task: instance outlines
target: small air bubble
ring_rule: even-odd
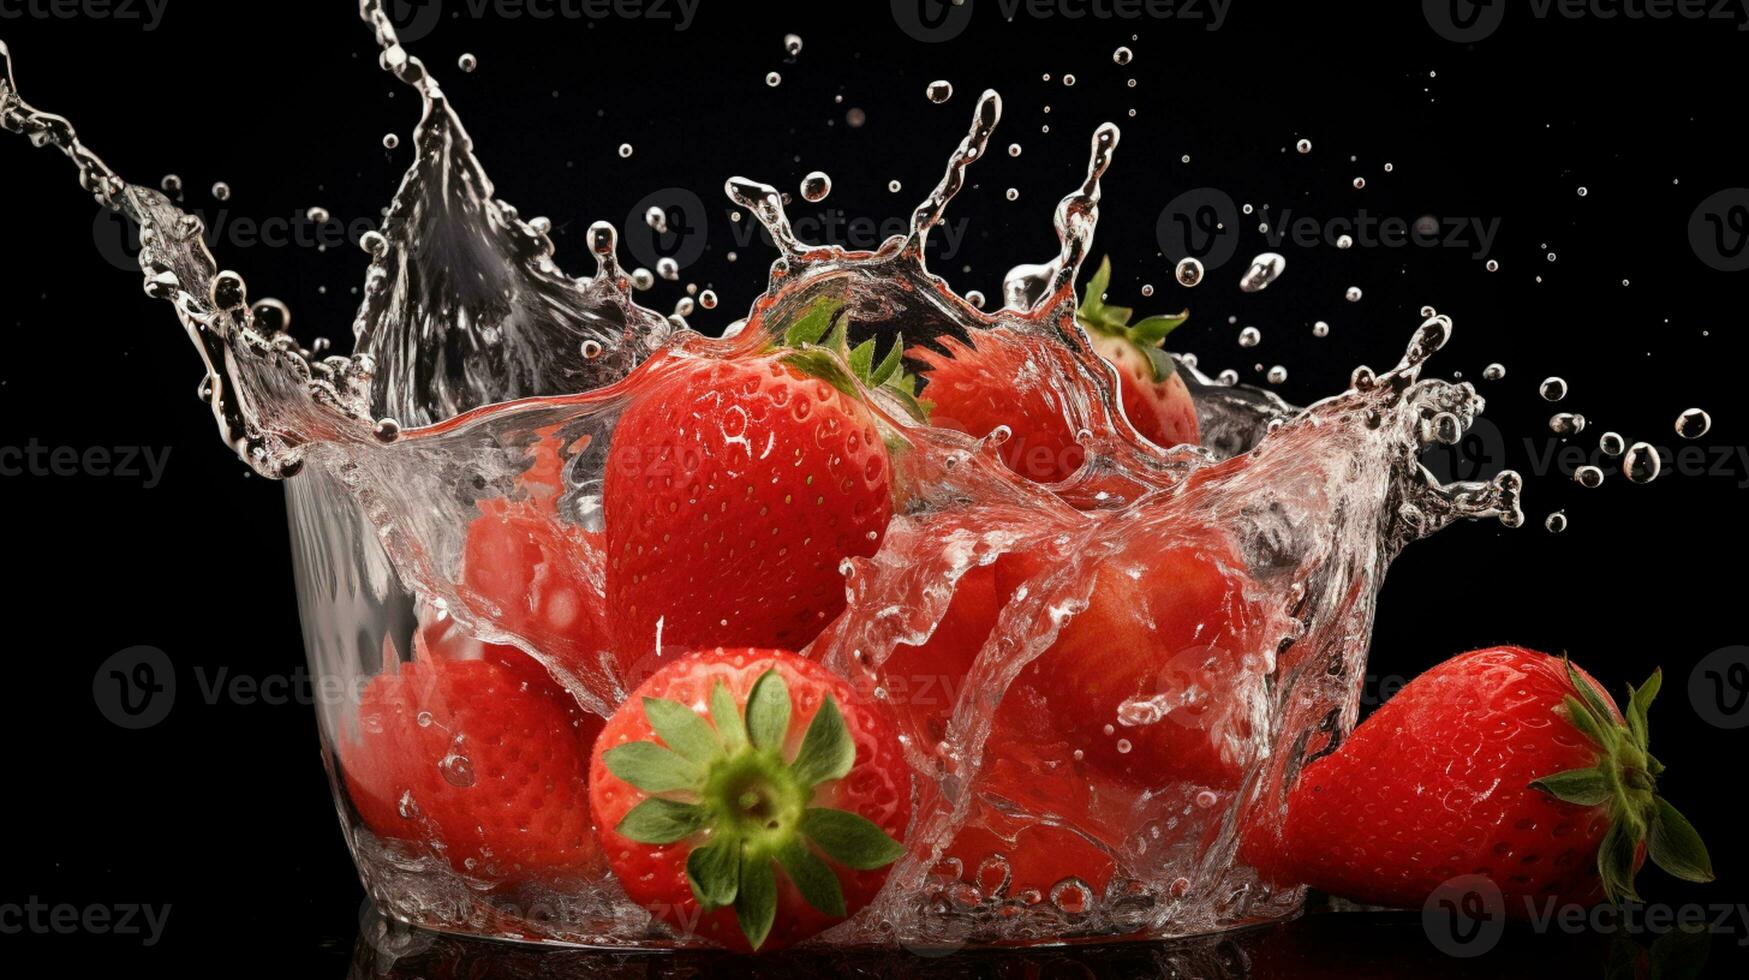
[[[1708,413],[1698,408],[1691,408],[1681,413],[1675,423],[1675,432],[1684,439],[1699,439],[1710,431],[1711,419]]]
[[[470,53],[465,53],[459,56],[457,64],[459,69],[465,73],[472,73],[478,68],[478,61],[476,56]]]

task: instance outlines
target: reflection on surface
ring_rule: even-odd
[[[1736,968],[1708,959],[1711,948],[1736,950],[1732,937],[1668,933],[1660,937],[1571,933],[1516,924],[1458,951],[1469,955],[1453,955],[1448,939],[1436,944],[1420,913],[1320,911],[1290,923],[1189,940],[989,951],[800,949],[774,956],[751,958],[706,954],[650,954],[543,948],[434,934],[387,921],[370,909],[360,924],[349,980],[544,980],[548,978],[683,978],[733,976],[900,980],[911,978],[1007,978],[1048,980],[1163,977],[1203,980],[1239,978],[1446,978],[1652,978],[1668,980],[1732,974]]]

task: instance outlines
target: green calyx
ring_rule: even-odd
[[[770,669],[754,683],[743,711],[721,681],[712,688],[708,718],[677,702],[645,697],[643,704],[650,725],[663,744],[646,740],[614,747],[602,755],[611,773],[650,796],[628,812],[615,829],[617,834],[640,843],[662,846],[699,838],[687,861],[687,876],[696,899],[706,912],[733,905],[738,923],[753,949],[760,949],[775,922],[779,870],[810,905],[825,915],[842,918],[847,911],[839,882],[827,859],[857,871],[887,867],[906,850],[870,820],[851,812],[810,805],[818,786],[847,776],[855,763],[856,746],[834,698],[828,694],[810,723],[793,758],[784,755],[792,704],[785,680]]]
[[[1172,376],[1176,367],[1172,358],[1162,347],[1165,337],[1188,320],[1188,310],[1175,315],[1152,315],[1132,325],[1129,321],[1135,312],[1132,308],[1105,305],[1104,296],[1111,280],[1111,265],[1109,257],[1105,257],[1097,270],[1086,284],[1082,301],[1077,310],[1077,319],[1091,334],[1121,338],[1131,343],[1152,367],[1155,383],[1163,382]]]
[[[1670,803],[1655,793],[1656,781],[1665,768],[1648,750],[1648,710],[1661,685],[1661,671],[1656,671],[1638,690],[1630,686],[1625,722],[1617,721],[1612,706],[1579,674],[1569,661],[1564,661],[1573,692],[1565,698],[1566,715],[1575,728],[1601,751],[1593,767],[1554,774],[1531,783],[1531,787],[1578,806],[1607,808],[1610,826],[1598,850],[1598,867],[1607,899],[1614,904],[1639,899],[1633,885],[1636,859],[1642,842],[1651,861],[1679,879],[1695,882],[1711,882],[1714,876],[1709,854],[1695,828]]]
[[[899,335],[884,357],[876,361],[876,342],[872,337],[853,348],[848,343],[849,317],[843,301],[833,296],[820,296],[812,301],[797,320],[786,329],[781,346],[794,350],[785,360],[808,375],[821,378],[847,394],[860,397],[858,387],[887,394],[918,422],[926,422],[931,404],[917,397],[917,378],[903,369],[904,336]]]

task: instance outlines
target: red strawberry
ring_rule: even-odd
[[[506,629],[523,636],[563,662],[579,662],[605,646],[604,599],[588,573],[592,567],[599,570],[603,552],[602,535],[562,520],[553,510],[537,501],[496,498],[479,502],[482,514],[469,526],[464,553],[463,582],[490,607],[482,610]]]
[[[678,361],[620,418],[608,457],[603,493],[608,553],[606,592],[622,657],[663,647],[693,649],[724,644],[801,648],[842,611],[845,601],[840,565],[847,556],[870,556],[877,550],[892,512],[891,466],[882,436],[840,357],[872,388],[899,383],[899,347],[877,367],[871,366],[872,342],[845,353],[842,307],[817,304],[788,334],[796,347],[738,360]],[[830,323],[836,325],[826,347],[813,346]]]
[[[1181,781],[1218,789],[1236,788],[1249,761],[1243,747],[1253,734],[1250,713],[1236,708],[1248,679],[1261,675],[1263,667],[1245,660],[1257,654],[1259,612],[1243,593],[1243,565],[1220,532],[1177,530],[1167,546],[1145,533],[1123,541],[1099,563],[1087,607],[1065,623],[1054,644],[1019,674],[996,718],[1000,731],[1022,733],[1031,744],[1059,744],[1075,752],[1091,768],[1132,785],[1159,786]],[[1024,552],[998,562],[999,587],[1005,594],[1042,573],[1050,557]]]
[[[812,661],[781,650],[719,649],[691,655],[658,671],[609,719],[591,765],[591,801],[603,853],[630,898],[679,930],[741,951],[778,949],[806,938],[854,914],[877,895],[891,863],[905,852],[900,840],[911,816],[911,789],[894,722],[884,708],[856,697],[847,683]]]
[[[601,724],[551,681],[541,666],[514,648],[486,647],[483,659],[453,660],[431,655],[419,634],[415,659],[373,678],[360,700],[359,731],[341,737],[337,751],[350,798],[366,825],[379,837],[412,841],[431,846],[461,872],[488,879],[553,881],[585,875],[598,865],[598,850],[592,835],[587,806],[586,765],[591,744]]]
[[[974,332],[967,343],[948,336],[940,341],[945,353],[919,347],[909,353],[924,364],[933,422],[983,437],[1000,425],[1007,425],[1012,435],[1000,450],[1009,469],[1038,482],[1057,483],[1077,472],[1085,458],[1057,392],[1048,385],[1024,381],[1039,374],[1037,360],[1048,355],[1029,339],[999,329]],[[1110,261],[1106,259],[1087,285],[1077,317],[1097,352],[1116,368],[1125,415],[1141,435],[1162,447],[1199,442],[1195,404],[1173,361],[1160,347],[1167,335],[1187,319],[1186,315],[1149,317],[1131,326],[1132,309],[1106,306],[1102,298],[1110,281]]]
[[[1462,653],[1416,678],[1360,725],[1334,752],[1308,764],[1289,794],[1280,842],[1252,833],[1244,855],[1282,880],[1298,881],[1363,903],[1418,908],[1448,880],[1465,875],[1485,876],[1502,891],[1508,914],[1524,917],[1549,901],[1585,904],[1634,897],[1633,875],[1644,856],[1686,881],[1711,881],[1710,859],[1694,828],[1653,790],[1662,765],[1647,752],[1647,709],[1660,686],[1660,673],[1630,695],[1626,720],[1597,682],[1564,660],[1513,646]]]

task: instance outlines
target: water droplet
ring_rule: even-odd
[[[1661,472],[1661,459],[1656,448],[1645,442],[1637,442],[1630,447],[1623,458],[1622,469],[1625,476],[1633,483],[1644,484],[1653,481]]]
[[[181,178],[175,174],[167,174],[162,178],[160,186],[164,193],[173,197],[178,197],[182,192],[183,186]]]
[[[1354,241],[1352,237],[1346,234],[1338,236],[1335,244],[1338,249],[1343,250],[1350,249],[1353,245]]]
[[[1491,273],[1496,272],[1501,268],[1497,260],[1489,259],[1485,264],[1485,270]]]
[[[1314,323],[1312,330],[1314,336],[1320,338],[1327,337],[1330,332],[1330,325],[1324,321],[1318,321]]]
[[[581,353],[585,360],[593,360],[601,356],[603,352],[603,345],[598,341],[593,339],[583,340],[581,347]]]
[[[307,219],[312,222],[318,224],[327,224],[331,219],[330,211],[320,206],[316,206],[307,209],[306,214]]]
[[[1544,523],[1545,528],[1551,533],[1560,534],[1568,528],[1568,520],[1564,512],[1556,511],[1548,515]]]
[[[618,154],[622,159],[629,158],[633,155],[634,151],[632,144],[628,143],[622,143],[618,149]]]
[[[1240,281],[1240,287],[1243,292],[1257,292],[1266,288],[1278,278],[1285,269],[1286,259],[1278,253],[1266,252],[1258,255],[1253,259],[1249,268]]]
[[[803,40],[798,34],[790,33],[784,36],[783,43],[783,47],[786,53],[792,57],[799,55],[803,48]]]
[[[1016,201],[1020,195],[1020,193],[1017,188],[1011,188],[1006,189],[1005,196],[1008,201]]]
[[[1266,374],[1266,380],[1272,384],[1282,384],[1287,380],[1288,374],[1287,369],[1283,366],[1277,365],[1270,368]]]
[[[227,183],[221,181],[213,184],[211,190],[211,194],[214,199],[222,202],[230,200],[232,190]]]
[[[1559,436],[1568,437],[1580,434],[1586,426],[1586,420],[1584,416],[1576,413],[1560,413],[1551,417],[1549,424],[1551,431]]]
[[[772,71],[765,76],[765,82],[768,87],[777,87],[782,83],[782,78],[780,72]]]
[[[1303,138],[1297,141],[1296,148],[1297,152],[1301,154],[1309,154],[1313,147],[1312,142],[1308,139]]]
[[[471,53],[463,53],[458,58],[457,65],[460,70],[465,73],[472,73],[478,68],[478,60],[476,56]]]
[[[822,171],[813,171],[804,177],[800,188],[803,199],[812,203],[817,203],[825,199],[830,193],[832,189],[832,183],[829,175]]]
[[[641,267],[634,270],[631,275],[631,280],[634,288],[640,291],[646,291],[654,287],[655,275],[646,268]]]
[[[1598,466],[1586,465],[1578,468],[1574,473],[1573,479],[1582,486],[1589,488],[1595,488],[1602,485],[1604,478],[1603,472]]]
[[[1072,74],[1065,74],[1062,78],[1062,82],[1065,87],[1073,87],[1076,83],[1076,76]]]
[[[895,179],[888,182],[888,192],[897,193],[902,190],[902,186],[901,182]]]
[[[385,149],[390,150],[394,150],[399,146],[400,138],[396,133],[386,133],[382,139],[382,144]]]
[[[262,332],[271,335],[284,333],[289,327],[292,317],[290,310],[282,301],[272,298],[265,298],[253,304],[251,308],[251,316],[257,329]]]
[[[1711,422],[1710,415],[1703,410],[1696,408],[1691,408],[1681,413],[1675,424],[1675,432],[1684,439],[1698,439],[1710,432]]]
[[[926,97],[931,103],[942,104],[950,100],[954,91],[951,82],[944,80],[936,80],[930,82],[926,87]]]
[[[1550,402],[1558,402],[1565,398],[1568,392],[1567,384],[1561,377],[1553,376],[1544,380],[1539,387],[1539,391],[1543,399]]]
[[[1113,53],[1113,61],[1118,65],[1122,66],[1130,64],[1133,58],[1133,53],[1131,49],[1126,46],[1119,46]]]
[[[1175,271],[1175,277],[1180,284],[1188,288],[1198,286],[1204,277],[1204,267],[1198,259],[1191,257],[1186,257],[1177,264]]]
[[[715,308],[718,304],[718,297],[712,290],[706,289],[699,294],[698,303],[703,309],[710,310]]]
[[[1363,291],[1358,287],[1350,286],[1345,293],[1345,298],[1349,303],[1359,302],[1363,297]]]
[[[1506,369],[1501,363],[1491,363],[1484,368],[1482,374],[1483,379],[1489,381],[1498,381],[1503,379],[1506,375]]]
[[[679,267],[675,258],[663,256],[657,262],[656,272],[662,279],[670,281],[677,281],[679,277]]]
[[[1217,382],[1223,385],[1230,386],[1237,384],[1239,377],[1238,372],[1233,369],[1224,369],[1217,377]]]
[[[1257,346],[1261,340],[1261,333],[1256,327],[1248,326],[1241,330],[1238,339],[1239,346],[1249,348]]]
[[[966,301],[975,308],[980,309],[984,308],[986,301],[986,297],[981,291],[975,290],[970,290],[965,295]]]
[[[1584,186],[1580,186],[1577,190],[1578,197],[1588,197],[1588,188]]]

